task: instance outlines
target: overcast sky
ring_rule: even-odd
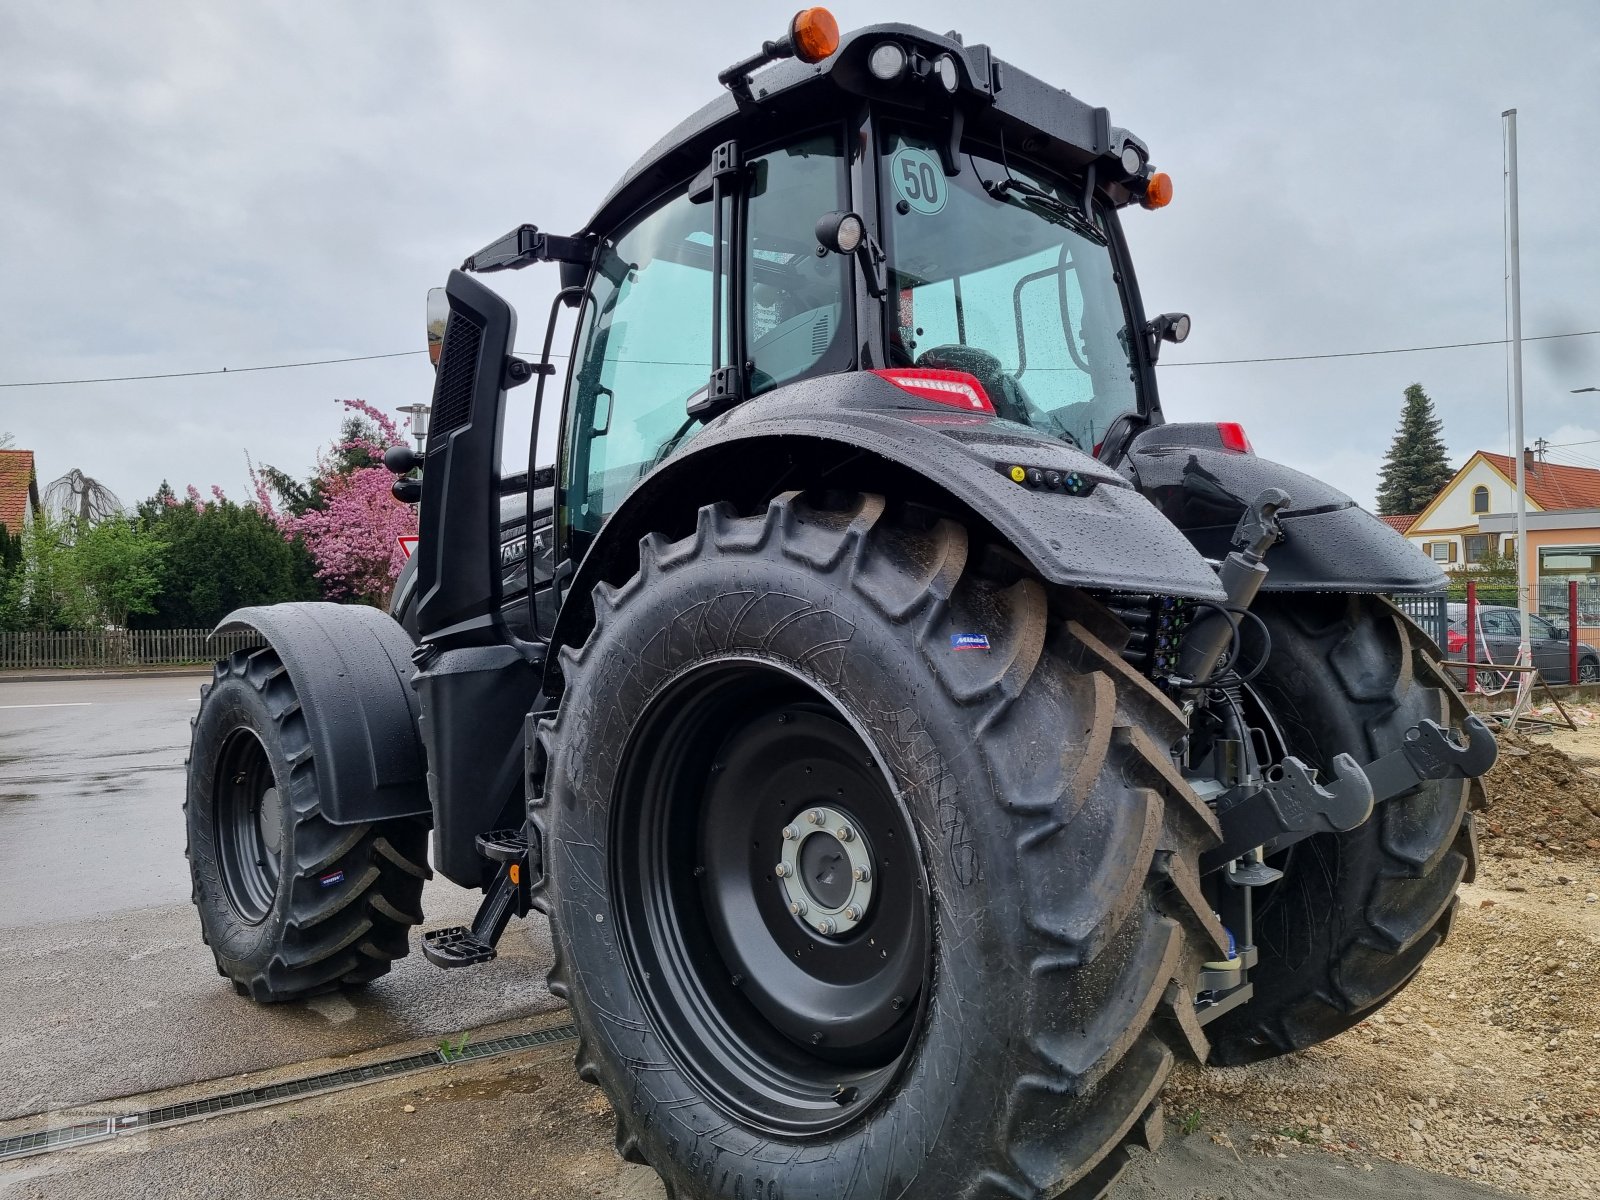
[[[524,220],[561,233],[578,229],[619,173],[675,121],[715,94],[715,73],[782,29],[790,8],[755,4],[97,3],[14,0],[0,8],[0,382],[198,370],[409,350],[422,345],[424,294],[468,253]],[[1239,366],[1181,366],[1202,360],[1384,348],[1503,337],[1502,109],[1520,109],[1525,334],[1600,329],[1600,6],[1594,3],[1244,4],[894,3],[852,0],[834,8],[843,27],[900,19],[990,43],[1003,58],[1100,106],[1147,141],[1177,187],[1170,209],[1126,216],[1148,309],[1191,312],[1194,335],[1166,352],[1160,381],[1168,419],[1241,419],[1260,453],[1327,478],[1368,505],[1406,385],[1421,381],[1439,405],[1452,455],[1507,448],[1505,352],[1497,347],[1360,359]],[[189,379],[0,390],[0,427],[36,453],[43,482],[77,466],[135,503],[163,480],[245,492],[246,454],[300,474],[337,430],[336,397],[361,397],[386,408],[429,398],[431,371],[422,355],[378,362]],[[1600,336],[1534,343],[1525,351],[1528,439],[1593,443],[1556,451],[1562,462],[1600,461],[1600,394],[1570,395],[1571,388],[1600,385]],[[542,331],[554,270],[493,277],[521,308],[524,348]]]

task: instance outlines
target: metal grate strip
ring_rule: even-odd
[[[460,1061],[474,1061],[570,1040],[576,1037],[575,1025],[565,1024],[539,1030],[434,1050],[394,1059],[147,1109],[142,1111],[0,1138],[0,1162],[65,1149],[121,1135],[259,1106],[270,1105],[352,1087]]]

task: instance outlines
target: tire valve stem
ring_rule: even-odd
[[[731,978],[730,982],[733,987],[737,988],[741,986],[744,978],[742,974],[735,973]]]
[[[903,996],[895,996],[891,1001],[891,1009],[898,1011],[903,1008],[905,1002]]]

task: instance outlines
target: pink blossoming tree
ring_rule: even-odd
[[[301,539],[313,557],[323,590],[327,598],[384,606],[405,560],[398,538],[417,533],[416,511],[392,497],[393,475],[380,464],[384,450],[407,440],[400,427],[382,411],[361,400],[338,401],[354,419],[346,421],[342,438],[319,456],[313,478],[302,488],[271,468],[251,469],[258,506],[273,520],[287,540]],[[293,487],[300,511],[280,511],[272,492],[287,502],[287,488]]]

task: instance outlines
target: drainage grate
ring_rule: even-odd
[[[125,1134],[353,1087],[450,1063],[478,1060],[566,1041],[577,1036],[574,1025],[562,1025],[393,1059],[164,1106],[0,1139],[0,1161],[76,1147]]]

